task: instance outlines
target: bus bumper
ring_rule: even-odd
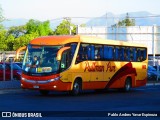
[[[23,89],[27,89],[42,90],[46,90],[61,91],[67,91],[71,90],[71,82],[62,82],[61,80],[57,80],[52,82],[48,82],[44,83],[46,82],[43,83],[42,81],[34,81],[28,82],[30,81],[21,80],[21,86]]]

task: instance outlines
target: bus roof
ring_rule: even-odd
[[[63,35],[65,36],[49,36],[39,37],[34,39],[30,41],[30,44],[41,45],[60,45],[73,42],[78,42],[79,40],[79,36],[69,36],[65,35],[67,36]]]
[[[71,36],[63,35],[65,36],[48,36],[36,38],[30,41],[30,44],[39,45],[61,45],[69,43],[78,42],[88,43],[99,44],[117,45],[129,46],[133,46],[146,47],[145,45],[136,43],[128,42],[121,41],[115,40],[103,39],[98,37],[92,36],[87,36],[77,35],[73,36],[69,35]]]

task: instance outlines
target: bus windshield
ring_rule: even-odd
[[[33,74],[36,75],[45,75],[54,74],[58,72],[59,70],[59,61],[56,60],[58,50],[63,46],[44,46],[32,45],[28,45],[24,58],[23,63],[22,69],[24,73],[30,74],[33,75]]]

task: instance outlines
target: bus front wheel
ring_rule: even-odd
[[[79,94],[81,90],[81,82],[77,80],[76,80],[73,85],[73,88],[71,92],[72,93],[70,94],[75,96]]]

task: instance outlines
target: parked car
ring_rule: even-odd
[[[157,70],[157,66],[153,66],[156,70]],[[159,69],[158,70],[160,71],[160,66],[158,67]]]
[[[13,63],[12,62],[13,74],[13,79],[16,80],[20,80],[21,79],[21,75],[22,71],[21,66],[20,68],[17,64]],[[8,80],[6,81],[11,80],[11,64],[9,63],[5,63],[5,80]],[[3,73],[4,65],[1,61],[0,64],[0,81],[4,80],[3,79]]]
[[[159,80],[160,78],[160,73],[158,73],[156,69],[152,66],[148,65],[148,80],[156,80],[158,75]]]
[[[22,63],[20,62],[13,62],[16,64],[22,68]]]

